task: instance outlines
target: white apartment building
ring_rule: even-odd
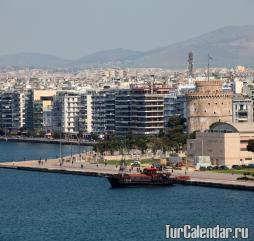
[[[91,95],[79,92],[61,91],[54,97],[52,115],[53,128],[55,131],[59,131],[64,134],[75,135],[91,132],[92,128],[91,99]]]

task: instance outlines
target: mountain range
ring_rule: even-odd
[[[244,65],[248,67],[254,67],[254,25],[249,25],[247,26],[227,26],[191,39],[148,51],[143,52],[120,48],[96,52],[73,61],[60,58],[50,55],[38,53],[22,53],[10,55],[0,56],[0,67],[5,67],[9,66],[22,67],[53,68],[77,68],[100,67],[156,67],[177,69],[178,68],[186,68],[188,52],[192,51],[194,55],[194,67],[205,67],[207,64],[207,58],[208,54],[214,59],[210,64],[214,67],[233,67],[237,65]]]

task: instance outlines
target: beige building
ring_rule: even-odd
[[[196,90],[186,94],[187,100],[187,116],[188,132],[191,133],[194,131],[203,131],[209,129],[210,125],[215,122],[221,121],[226,122],[232,122],[232,97],[233,93],[230,91],[222,91],[222,82],[219,80],[212,80],[210,81],[196,81]]]
[[[187,142],[187,154],[189,159],[193,159],[197,156],[210,156],[211,161],[213,165],[225,165],[229,166],[234,165],[240,165],[252,163],[254,162],[254,153],[247,151],[247,145],[249,140],[254,138],[254,123],[228,123],[218,122],[213,124],[209,130],[205,132],[196,132],[196,139],[189,139]]]

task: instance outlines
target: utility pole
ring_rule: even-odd
[[[193,53],[191,50],[188,54],[188,71],[189,85],[192,81],[193,75]]]

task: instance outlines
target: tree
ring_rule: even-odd
[[[185,125],[186,119],[179,116],[173,116],[169,118],[168,123],[167,133],[168,141],[168,145],[177,152],[178,152],[180,148],[182,148],[183,145],[186,144],[187,139],[187,135],[184,131],[185,129]]]
[[[196,137],[196,132],[198,131],[193,131],[193,132],[189,134],[189,138],[191,139],[195,139]]]
[[[91,135],[90,135],[92,140],[97,141],[99,139],[99,135],[96,133],[91,133]]]
[[[141,150],[142,154],[144,154],[148,147],[147,144],[148,144],[147,137],[144,135],[138,135],[140,136],[135,136],[134,146],[138,149]]]
[[[158,150],[163,149],[163,143],[164,145],[162,138],[156,137],[151,137],[149,141],[149,147],[152,149],[154,156]]]
[[[248,142],[247,148],[247,152],[248,151],[254,152],[254,140],[252,139],[251,138]]]
[[[158,135],[159,138],[163,138],[164,136],[164,132],[161,128]]]

